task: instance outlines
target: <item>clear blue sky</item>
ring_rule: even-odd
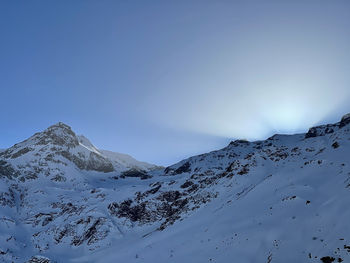
[[[141,160],[167,165],[189,156],[225,146],[232,138],[260,139],[277,132],[290,133],[303,131],[317,123],[337,121],[341,115],[350,112],[350,1],[297,0],[293,1],[111,1],[98,0],[20,1],[0,0],[0,77],[1,97],[0,148],[8,147],[59,121],[67,123],[78,133],[84,134],[98,147],[130,154]]]

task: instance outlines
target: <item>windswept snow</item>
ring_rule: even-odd
[[[192,157],[164,169],[158,169],[154,166],[139,162],[129,156],[98,149],[83,136],[77,136],[60,123],[59,128],[64,130],[40,133],[0,154],[0,208],[0,259],[4,262],[25,262],[35,257],[52,262],[198,262],[280,263],[311,262],[350,262],[350,230],[348,223],[350,216],[350,128],[349,119],[345,115],[339,123],[310,128],[307,134],[287,135],[275,135],[263,141],[251,142],[237,140],[220,150]],[[110,162],[114,171],[100,171],[100,166],[107,167]],[[137,167],[139,172],[132,170],[130,177],[126,171]],[[147,176],[137,177],[137,172]],[[123,166],[125,170],[117,170]]]
[[[124,166],[130,169],[134,168],[143,170],[147,171],[148,170],[153,170],[161,168],[162,167],[158,166],[144,162],[141,162],[135,159],[129,155],[110,151],[106,150],[100,150],[101,153],[106,157],[113,161],[117,164]]]

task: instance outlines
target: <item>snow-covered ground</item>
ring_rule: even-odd
[[[48,258],[41,262],[162,262],[273,262],[350,262],[350,228],[347,223],[350,218],[350,116],[345,116],[339,123],[311,128],[307,134],[287,135],[276,135],[264,141],[250,142],[236,140],[223,149],[189,158],[165,169],[139,162],[128,156],[102,151],[93,146],[85,137],[77,136],[64,124],[56,125],[5,151],[0,153],[0,259],[6,262],[25,262],[37,254]]]

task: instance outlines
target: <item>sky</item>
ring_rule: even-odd
[[[0,0],[0,148],[6,148],[59,121],[66,123],[79,134],[83,134],[100,148],[129,154],[140,160],[163,165],[169,165],[193,155],[221,148],[234,139],[260,140],[277,133],[289,134],[307,131],[309,127],[323,123],[336,122],[346,113],[350,112],[350,1],[303,0],[227,1],[192,0],[162,1],[48,0],[16,1]]]

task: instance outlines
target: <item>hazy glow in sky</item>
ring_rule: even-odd
[[[327,122],[334,122],[350,110],[350,15],[350,1],[299,0],[293,1],[111,1],[44,1],[1,1],[0,6],[0,61],[1,111],[0,148],[7,147],[56,122],[63,121],[88,137],[99,147],[130,154],[141,160],[167,165],[191,155],[219,148],[236,138],[263,139],[277,132],[284,133],[304,132],[312,125]]]

